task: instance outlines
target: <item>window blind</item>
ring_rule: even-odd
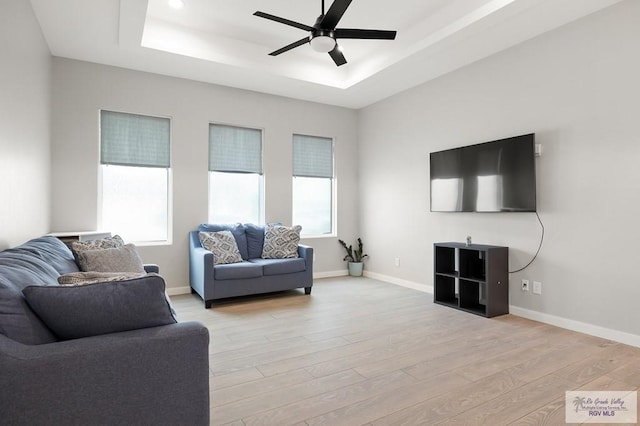
[[[333,178],[333,139],[300,135],[293,135],[293,175],[297,177],[312,177]]]
[[[170,119],[164,118],[101,110],[100,114],[101,164],[147,167],[157,167],[166,168],[170,167]]]
[[[209,139],[209,171],[251,173],[255,173],[262,174],[262,132],[261,130],[214,124],[210,124]]]

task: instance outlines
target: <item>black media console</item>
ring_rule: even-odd
[[[508,247],[448,242],[434,244],[434,303],[440,304],[487,317],[492,317],[509,313],[508,278]]]

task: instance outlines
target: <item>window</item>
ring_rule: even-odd
[[[303,235],[324,235],[333,233],[333,143],[333,139],[299,135],[293,135],[293,223],[301,225]]]
[[[170,120],[165,118],[107,111],[101,110],[100,115],[100,159],[101,179],[100,205],[100,228],[118,234],[127,241],[136,242],[165,242],[169,240],[169,193],[170,171]]]
[[[214,124],[210,124],[209,135],[209,197],[208,222],[213,223],[234,223],[238,222],[259,224],[263,222],[263,185],[262,158],[262,130]]]

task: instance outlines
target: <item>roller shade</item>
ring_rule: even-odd
[[[101,164],[147,167],[153,167],[170,168],[170,119],[164,118],[101,110],[100,115],[100,133],[101,147],[100,160]]]
[[[297,177],[310,177],[333,178],[333,139],[300,135],[293,135],[293,175]]]
[[[262,174],[262,134],[261,130],[229,126],[223,125],[211,124],[209,134],[209,171],[247,173],[253,173]]]

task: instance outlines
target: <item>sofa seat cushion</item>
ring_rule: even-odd
[[[214,265],[214,278],[217,280],[241,279],[261,277],[263,274],[263,270],[262,265],[251,263],[253,262],[244,261],[240,263]]]
[[[118,281],[77,286],[29,286],[24,289],[23,293],[30,307],[60,339],[66,340],[177,323],[165,294],[165,283],[161,276],[151,274],[143,277],[124,281]]]
[[[306,265],[305,260],[301,258],[297,258],[295,259],[250,259],[250,262],[261,266],[263,270],[263,275],[267,276],[274,275],[288,274],[305,271]]]

